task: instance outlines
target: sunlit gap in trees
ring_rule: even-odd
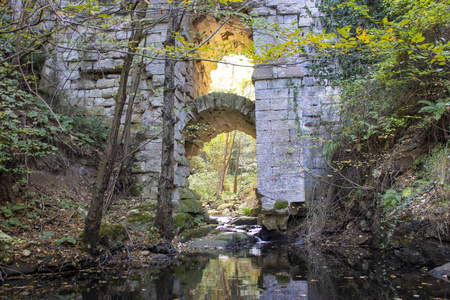
[[[198,192],[204,201],[211,203],[214,208],[213,203],[219,204],[223,201],[239,200],[239,206],[235,211],[243,214],[256,204],[254,194],[257,180],[256,169],[256,139],[240,131],[233,131],[226,133],[222,133],[209,142],[203,144],[203,148],[197,156],[191,158],[191,176],[189,177],[190,187]],[[217,69],[212,71],[210,75],[212,80],[210,87],[210,92],[221,92],[237,94],[254,101],[255,97],[255,90],[251,78],[254,68],[247,58],[241,55],[232,55],[224,58],[223,63],[218,63]]]

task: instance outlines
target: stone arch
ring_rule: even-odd
[[[203,147],[203,143],[209,141],[222,133],[238,130],[256,138],[255,115],[255,103],[245,97],[230,93],[225,93],[216,92],[204,95],[196,99],[185,109],[180,113],[178,117],[183,134],[186,153],[186,157],[189,158],[198,154],[199,150]]]

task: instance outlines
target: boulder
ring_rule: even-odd
[[[194,199],[184,199],[180,201],[179,212],[180,213],[186,213],[201,214],[205,213],[205,211],[202,205],[202,202],[198,200]]]
[[[186,242],[192,239],[199,238],[200,238],[207,235],[213,231],[215,230],[216,226],[214,225],[208,225],[203,227],[191,229],[185,231],[179,235],[179,241],[182,242]]]
[[[283,231],[287,229],[287,222],[289,218],[288,214],[284,215],[270,214],[262,214],[258,216],[258,225],[262,225],[263,226],[268,230],[270,230]]]
[[[240,226],[241,225],[257,225],[258,218],[257,217],[253,217],[243,216],[238,218],[237,218],[232,221],[231,224],[232,225]]]
[[[245,246],[250,245],[256,242],[255,238],[243,232],[239,232],[231,233],[227,232],[216,236],[210,237],[200,240],[194,241],[191,246],[199,248],[215,248],[213,249],[233,248]]]
[[[201,196],[195,191],[187,188],[183,188],[182,190],[181,188],[181,200],[188,199],[193,199],[200,200],[201,198]]]
[[[435,268],[428,272],[431,275],[435,277],[443,280],[449,283],[450,283],[450,262],[439,267]]]
[[[218,211],[224,211],[225,209],[229,209],[229,210],[235,205],[232,203],[226,203],[219,205],[217,208]]]
[[[190,214],[186,213],[180,213],[174,216],[174,220],[175,234],[179,234],[178,233],[183,231],[184,230],[192,227],[192,223],[194,219]]]

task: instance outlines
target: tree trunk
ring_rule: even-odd
[[[217,197],[219,198],[222,192],[224,183],[224,175],[227,157],[228,155],[228,147],[229,133],[227,133],[226,136],[224,153],[223,157],[223,161],[222,168],[219,180],[219,185],[217,191]]]
[[[234,145],[234,143],[236,135],[236,131],[235,130],[231,144],[230,151],[228,154],[228,158],[227,160],[228,140],[229,134],[227,134],[226,144],[224,158],[224,162],[222,170],[221,178],[219,183],[219,187],[217,193],[218,196],[220,196],[223,190],[224,185],[226,181],[226,177],[231,158]]]
[[[234,181],[233,192],[234,193],[236,194],[237,192],[237,179],[239,168],[240,151],[241,145],[241,134],[239,137],[238,143],[238,147],[236,161]]]
[[[173,230],[173,215],[172,217],[173,207],[172,201],[174,186],[174,143],[175,145],[174,132],[175,119],[174,112],[174,100],[176,87],[174,80],[174,73],[176,64],[176,60],[166,54],[165,65],[164,96],[164,100],[162,112],[163,116],[163,126],[164,130],[162,144],[162,152],[161,171],[158,185],[157,210],[155,226],[159,228],[160,236],[167,240],[172,240],[174,235]],[[179,15],[179,5],[180,1],[176,1],[175,3],[171,4],[168,22],[167,36],[163,46],[168,47],[175,47],[176,41],[174,33],[178,31],[181,25],[182,15]]]
[[[119,87],[115,101],[115,111],[104,154],[101,158],[98,169],[94,190],[85,224],[83,241],[93,249],[97,246],[99,238],[99,233],[103,210],[103,205],[105,196],[114,166],[116,157],[118,150],[118,137],[122,114],[127,98],[127,83],[134,56],[143,37],[143,31],[139,21],[145,18],[146,10],[147,5],[145,1],[141,1],[137,6],[138,10],[135,16],[137,21],[132,24],[134,29],[130,38],[128,46],[128,51],[124,59],[124,62],[119,83]]]

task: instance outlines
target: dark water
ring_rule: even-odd
[[[330,250],[325,253],[292,245],[262,244],[246,250],[197,254],[178,258],[174,266],[163,270],[138,270],[134,269],[122,270],[113,269],[89,270],[66,277],[41,277],[26,281],[6,282],[1,287],[0,298],[31,299],[210,299],[281,299],[450,299],[450,284],[426,274],[426,268],[402,265],[387,253],[371,253],[364,249],[348,252],[343,256],[341,251]]]

